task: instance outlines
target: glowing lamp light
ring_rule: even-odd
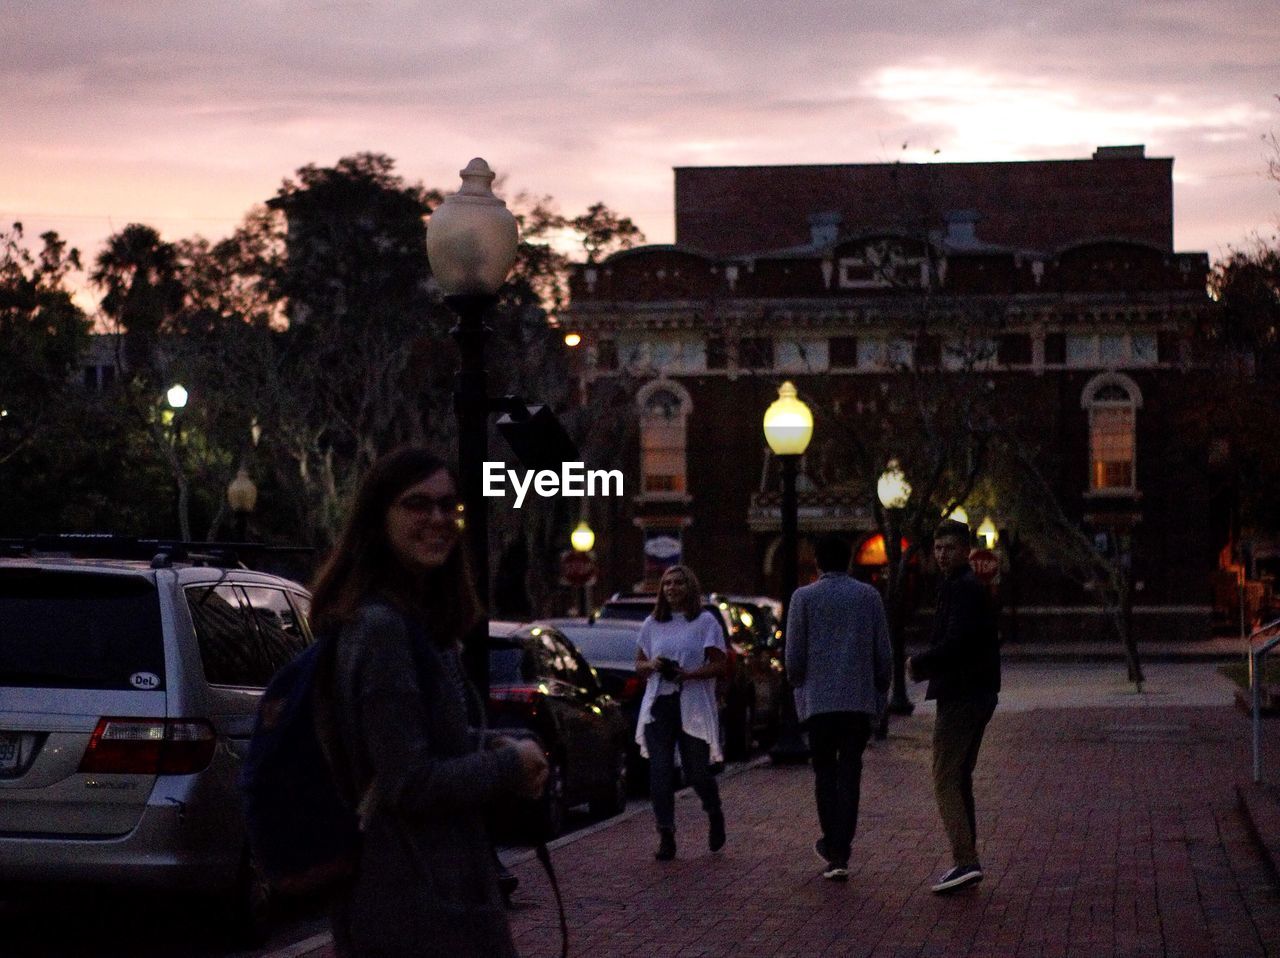
[[[241,466],[233,479],[228,485],[226,491],[228,504],[235,513],[249,513],[254,510],[258,496],[258,490],[245,467]]]
[[[977,532],[978,538],[982,541],[984,548],[990,549],[995,545],[998,539],[998,533],[995,524],[988,515],[979,526]]]
[[[899,509],[905,507],[911,494],[911,487],[907,481],[896,459],[891,459],[877,482],[877,494],[882,505],[887,509]]]
[[[582,336],[576,332],[570,332],[564,336],[564,342],[568,347],[573,348],[579,346],[582,341]]]
[[[189,398],[189,392],[180,384],[175,384],[166,391],[166,399],[169,406],[174,409],[181,409],[186,406]]]
[[[779,398],[772,403],[765,412],[763,427],[766,440],[775,455],[803,455],[812,437],[813,429],[813,417],[808,407],[797,398],[797,391],[793,384],[787,380],[778,389]]]
[[[967,512],[965,511],[963,507],[956,507],[950,514],[948,518],[953,521],[968,525],[969,519]]]
[[[574,550],[581,553],[590,552],[595,542],[595,535],[585,520],[581,520],[572,532],[570,538]]]
[[[463,183],[459,191],[447,197],[431,215],[427,230],[427,248],[429,261],[436,280],[446,295],[492,295],[500,288],[514,264],[517,251],[518,231],[515,219],[502,200],[493,194],[491,187],[495,175],[483,158],[474,158],[460,173]]]

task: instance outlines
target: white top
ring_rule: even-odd
[[[644,620],[638,640],[639,648],[648,660],[662,656],[676,661],[683,670],[694,670],[706,662],[706,649],[713,648],[726,652],[722,628],[710,612],[704,610],[690,622],[682,613],[674,613],[668,622],[658,622],[651,615]],[[710,749],[710,759],[714,763],[723,761],[719,732],[714,678],[686,680],[679,685],[682,731],[707,742]],[[651,720],[652,705],[658,696],[677,689],[676,684],[664,680],[655,671],[649,677],[638,715],[636,738],[642,756],[649,757],[643,729]]]

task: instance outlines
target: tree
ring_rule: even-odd
[[[172,318],[181,306],[184,292],[180,278],[175,245],[162,240],[158,232],[150,226],[135,223],[110,236],[96,260],[96,269],[90,276],[90,281],[104,291],[100,306],[102,310],[124,334],[124,355],[119,366],[131,377],[154,389],[159,383],[155,376],[157,359],[155,352],[160,335],[168,330]]]
[[[36,440],[52,419],[63,411],[72,378],[88,345],[89,325],[84,313],[76,306],[64,282],[68,272],[79,267],[79,252],[68,248],[55,232],[42,234],[43,249],[34,258],[23,243],[22,223],[14,223],[8,232],[0,232],[0,369],[5,370],[0,385],[0,464],[12,458]]]
[[[105,398],[80,386],[80,364],[89,344],[90,324],[67,287],[67,277],[81,266],[78,253],[52,232],[43,234],[41,251],[33,255],[24,244],[22,224],[0,234],[0,391],[0,485],[4,486],[6,507],[0,514],[0,531],[13,536],[72,529],[113,530],[140,533],[151,531],[157,500],[152,490],[165,488],[161,467],[115,404],[110,390]]]

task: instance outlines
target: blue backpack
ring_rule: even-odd
[[[250,845],[255,860],[274,890],[289,894],[305,894],[330,888],[353,875],[357,863],[361,839],[355,803],[339,788],[314,719],[316,690],[331,679],[337,636],[332,633],[322,635],[273,676],[261,700],[253,733],[239,777]]]

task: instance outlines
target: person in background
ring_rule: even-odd
[[[463,674],[459,642],[482,613],[460,537],[461,518],[455,481],[443,462],[424,449],[407,448],[388,454],[373,465],[361,483],[341,535],[313,585],[312,619],[319,630],[338,630],[329,720],[335,776],[359,807],[363,839],[354,879],[338,896],[332,917],[337,952],[344,956],[515,956],[484,817],[485,806],[507,797],[537,797],[545,786],[547,763],[539,745],[484,732],[482,704]]]
[[[932,887],[934,893],[944,893],[981,880],[983,875],[976,848],[976,820],[972,778],[986,727],[996,708],[1000,686],[1000,660],[996,616],[989,592],[978,580],[969,564],[971,537],[968,525],[949,519],[936,528],[933,554],[941,576],[929,650],[907,659],[908,674],[915,681],[929,680],[926,698],[938,701],[933,737],[933,784],[940,815],[951,846],[953,865]]]
[[[722,761],[715,686],[717,678],[727,673],[728,660],[721,625],[711,613],[702,609],[701,590],[695,574],[683,565],[669,567],[661,579],[654,611],[644,620],[638,640],[636,671],[647,683],[638,716],[636,739],[642,754],[650,759],[650,790],[660,841],[654,857],[665,862],[676,856],[674,805],[675,753],[678,746],[685,779],[695,790],[709,819],[708,848],[715,853],[726,842],[725,825],[718,788],[710,766]]]
[[[875,719],[882,712],[891,681],[891,649],[885,611],[878,590],[847,575],[852,552],[848,543],[838,536],[825,535],[816,544],[815,553],[820,575],[818,581],[796,590],[789,603],[786,634],[786,672],[794,692],[797,715],[808,735],[814,775],[817,810],[822,834],[813,847],[824,864],[823,878],[846,882],[852,840],[856,832],[863,755]]]

